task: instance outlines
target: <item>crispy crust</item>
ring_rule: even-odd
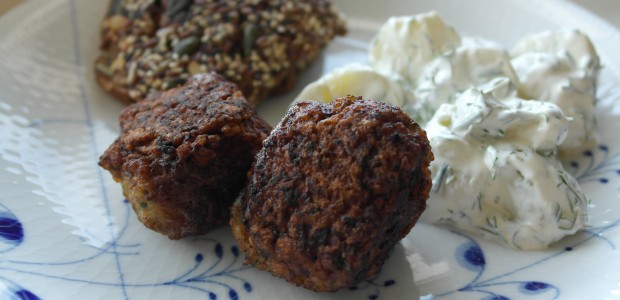
[[[353,286],[376,275],[396,243],[408,233],[424,210],[431,186],[429,165],[433,157],[425,132],[398,108],[382,103],[350,97],[335,100],[331,105],[314,102],[301,102],[291,107],[286,116],[265,141],[249,174],[244,196],[233,205],[231,225],[242,250],[246,253],[246,262],[303,287],[317,291],[332,291]]]
[[[140,101],[153,91],[163,91],[181,84],[194,74],[206,72],[217,72],[236,83],[244,93],[249,102],[256,104],[269,95],[290,90],[297,80],[298,73],[307,67],[325,45],[336,36],[345,33],[344,21],[327,0],[298,1],[244,0],[240,1],[144,0],[112,0],[108,13],[101,24],[101,56],[94,62],[97,81],[103,89],[125,102]]]
[[[234,84],[214,73],[194,76],[185,86],[167,91],[125,108],[120,115],[121,134],[100,158],[100,165],[111,172],[115,180],[121,183],[125,197],[129,200],[139,219],[148,227],[173,239],[203,234],[216,227],[229,221],[229,207],[242,189],[250,166],[270,131],[270,126],[259,117]]]

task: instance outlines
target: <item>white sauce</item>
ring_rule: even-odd
[[[382,27],[370,46],[369,61],[372,67],[356,65],[347,66],[323,77],[306,88],[298,98],[328,102],[338,96],[358,95],[400,106],[420,124],[424,124],[436,159],[431,165],[433,176],[433,190],[422,218],[426,222],[445,223],[516,248],[527,249],[540,249],[584,227],[587,220],[587,200],[575,179],[562,168],[557,153],[577,151],[595,142],[594,100],[599,63],[598,57],[587,36],[577,31],[558,31],[529,36],[517,43],[510,55],[501,45],[481,39],[462,38],[435,13],[391,18]]]
[[[595,144],[597,137],[593,133],[596,127],[596,121],[594,111],[597,75],[600,68],[598,56],[588,37],[579,31],[571,30],[563,30],[554,32],[546,32],[525,37],[517,43],[512,52],[513,58],[512,63],[521,80],[520,93],[528,99],[537,99],[554,103],[561,107],[565,114],[572,119],[569,126],[569,136],[560,147],[560,151],[567,153],[581,151]]]
[[[587,200],[574,178],[564,171],[560,162],[555,157],[557,146],[564,140],[569,121],[560,108],[552,103],[514,98],[505,89],[511,82],[507,79],[499,79],[488,90],[470,89],[459,96],[454,104],[443,104],[426,127],[435,158],[431,165],[433,177],[433,189],[425,211],[421,217],[423,221],[445,223],[519,249],[541,249],[567,235],[573,234],[586,223]]]
[[[378,71],[384,73],[394,73],[398,74],[410,82],[415,82],[420,75],[420,71],[427,64],[438,56],[454,49],[460,45],[460,37],[453,28],[449,26],[434,12],[414,16],[392,17],[384,24],[371,43],[369,51],[369,63]]]
[[[497,77],[509,77],[513,82],[518,83],[517,76],[510,63],[510,58],[507,52],[498,45],[494,43],[480,39],[469,39],[465,38],[461,46],[444,53],[433,60],[423,67],[422,74],[414,84],[416,100],[424,107],[431,111],[430,116],[444,103],[453,103],[455,98],[464,91],[472,87],[478,87]],[[423,124],[427,122],[429,118],[418,120]]]

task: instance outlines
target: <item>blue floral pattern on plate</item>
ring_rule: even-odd
[[[395,252],[379,276],[350,289],[334,294],[317,294],[292,286],[261,271],[242,265],[243,257],[230,233],[223,229],[201,238],[172,242],[148,231],[139,224],[116,184],[96,166],[97,157],[114,137],[116,115],[121,106],[109,108],[112,102],[98,101],[103,97],[93,83],[90,66],[96,52],[97,29],[105,3],[101,1],[67,0],[62,1],[30,0],[29,8],[33,11],[14,29],[16,33],[0,40],[0,54],[4,58],[0,70],[0,166],[0,182],[4,193],[0,195],[0,287],[0,299],[84,298],[96,294],[116,299],[168,298],[231,299],[254,299],[283,297],[305,299],[417,299],[417,287],[431,292],[421,297],[443,299],[559,299],[567,293],[565,282],[537,271],[595,247],[598,255],[610,252],[617,256],[619,214],[612,204],[618,200],[620,177],[620,148],[613,129],[605,132],[605,144],[597,146],[568,161],[566,166],[588,190],[597,192],[592,226],[545,252],[531,253],[517,264],[499,267],[504,252],[492,244],[460,233],[445,232],[454,244],[441,259],[447,263],[449,272],[460,276],[448,285],[426,288],[427,284],[413,275],[411,255],[433,256],[432,239],[411,241],[411,236]],[[618,85],[610,71],[600,89],[599,113],[601,128],[615,124],[618,118]],[[334,64],[341,50],[350,47],[357,49],[366,42],[342,39],[337,42],[325,62]],[[367,34],[369,29],[363,26],[352,31]],[[535,7],[558,7],[548,1]],[[429,227],[417,226],[414,231],[425,231]],[[429,5],[442,7],[440,3],[426,1]],[[616,198],[603,199],[603,194]],[[365,57],[352,55],[350,59]],[[608,209],[615,212],[605,215]]]

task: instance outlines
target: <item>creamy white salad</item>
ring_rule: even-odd
[[[525,37],[518,42],[511,52],[512,58],[512,64],[520,79],[519,92],[525,99],[536,99],[557,104],[571,120],[569,124],[569,134],[567,138],[558,148],[565,154],[578,152],[595,144],[597,139],[595,132],[596,124],[594,109],[597,79],[600,67],[599,58],[592,44],[587,36],[579,31],[571,30],[546,32]]]
[[[369,46],[369,66],[355,64],[342,67],[306,87],[296,99],[329,102],[335,98],[350,94],[393,104],[402,108],[426,129],[435,158],[431,165],[434,185],[421,221],[447,224],[518,249],[542,249],[587,225],[587,199],[574,177],[563,169],[559,155],[581,151],[596,142],[596,120],[594,116],[596,82],[600,66],[598,56],[588,37],[577,30],[563,30],[530,35],[520,40],[511,51],[494,42],[478,38],[463,38],[435,13],[431,12],[423,15],[390,18],[383,26]]]
[[[426,127],[435,158],[431,166],[433,177],[433,186],[427,209],[421,217],[423,221],[446,223],[519,249],[541,249],[569,234],[573,234],[585,225],[587,220],[587,199],[574,178],[564,170],[561,163],[556,157],[557,146],[566,139],[569,120],[558,106],[549,102],[526,100],[511,96],[512,83],[506,78],[498,79],[485,89],[472,88],[459,95],[453,104],[442,104]]]

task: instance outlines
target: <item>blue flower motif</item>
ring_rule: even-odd
[[[486,263],[483,251],[482,250],[477,243],[475,243],[472,241],[468,241],[459,247],[455,253],[457,260],[461,265],[469,270],[474,271],[479,271],[484,268]]]
[[[396,280],[392,279],[387,279],[382,283],[376,282],[378,278],[374,278],[366,281],[358,285],[349,288],[350,291],[358,291],[370,289],[370,294],[367,294],[367,299],[372,300],[376,300],[380,298],[380,288],[385,287],[390,287],[396,285]]]
[[[218,258],[222,258],[223,256],[223,248],[221,244],[219,243],[217,243],[215,247],[214,252]],[[236,254],[235,256],[237,256]]]
[[[618,175],[620,175],[620,169],[616,169],[620,162],[620,152],[612,155],[610,154],[608,145],[599,145],[598,147],[592,150],[583,151],[582,156],[585,160],[582,164],[576,161],[570,161],[569,164],[573,169],[573,173],[581,184],[585,183],[595,181],[605,184],[609,183],[609,179],[606,175],[614,172]]]
[[[249,268],[247,267],[239,267],[238,264],[240,252],[237,246],[231,246],[227,252],[220,241],[208,238],[200,238],[195,240],[214,244],[213,249],[215,260],[209,260],[214,256],[207,256],[207,260],[202,253],[197,253],[194,257],[195,264],[183,274],[172,280],[164,283],[166,285],[175,285],[181,287],[188,288],[204,292],[210,300],[219,299],[221,295],[211,290],[212,287],[217,286],[225,288],[228,299],[237,300],[241,298],[239,292],[235,289],[234,284],[226,279],[231,279],[241,284],[244,291],[248,293],[252,292],[253,288],[250,282],[235,274]],[[214,284],[210,287],[205,287],[204,284]],[[232,258],[228,253],[232,254]]]
[[[26,289],[12,281],[4,277],[0,277],[0,286],[4,287],[0,291],[0,298],[4,299],[25,300],[40,300],[40,298],[30,291]]]
[[[5,212],[0,213],[0,237],[6,242],[14,244],[19,243],[23,240],[23,229],[22,225],[13,214]]]
[[[511,300],[507,296],[497,293],[494,289],[498,287],[512,286],[516,288],[522,296],[530,296],[544,294],[552,299],[558,299],[560,292],[556,286],[545,282],[537,281],[528,281],[506,280],[510,275],[537,265],[554,256],[571,251],[573,247],[568,247],[564,250],[518,269],[509,271],[486,279],[482,279],[486,269],[486,260],[482,249],[475,239],[463,234],[455,232],[458,235],[468,240],[457,248],[455,254],[457,260],[462,267],[470,271],[477,273],[471,281],[460,288],[441,294],[433,296],[436,298],[441,298],[448,295],[461,292],[483,294],[482,300]]]
[[[237,300],[239,299],[238,295],[236,291],[232,289],[230,289],[228,295],[229,293],[229,298],[232,300]]]
[[[547,291],[551,286],[548,284],[543,282],[535,281],[531,281],[529,282],[525,282],[520,285],[519,289],[522,293],[527,294],[538,294]]]
[[[248,293],[252,291],[252,287],[248,282],[244,282],[243,287]]]
[[[39,300],[41,299],[31,292],[27,290],[21,289],[23,290],[16,291],[15,294],[16,298],[22,300]]]
[[[509,300],[511,299],[501,295],[492,295],[488,297],[486,297],[482,300]]]
[[[15,215],[4,205],[0,204],[0,253],[8,251],[16,247],[21,244],[24,238],[24,232],[23,227],[21,223]]]

